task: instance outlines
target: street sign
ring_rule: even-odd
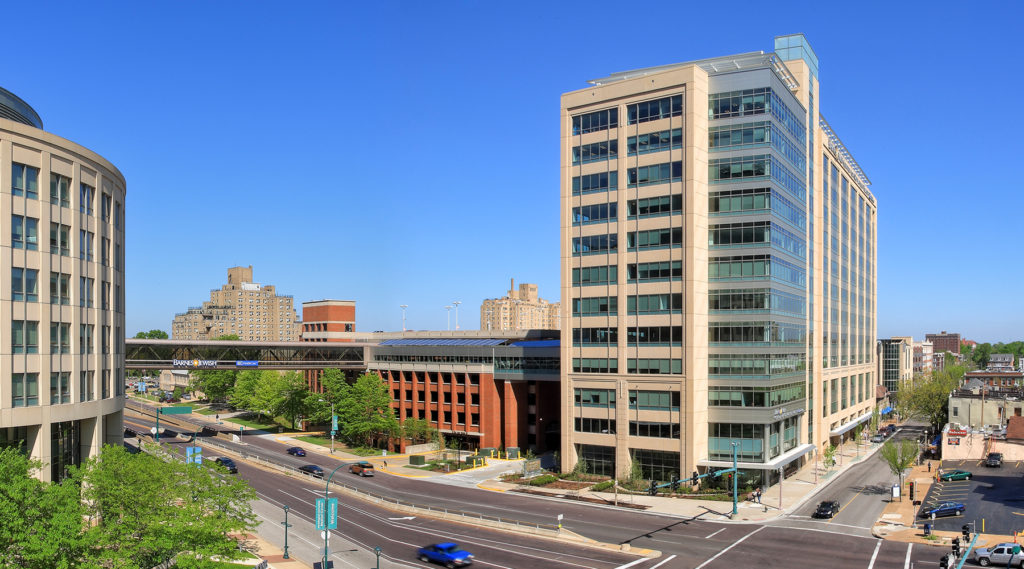
[[[150,431],[153,436],[154,434],[154,437],[157,433],[157,428],[155,427],[151,427]]]
[[[186,447],[186,464],[202,464],[202,448],[197,446],[190,447]]]
[[[325,530],[326,501],[324,498],[317,498],[316,502],[315,518],[316,530]]]
[[[159,409],[160,413],[165,415],[180,414],[192,414],[192,406],[180,406],[178,407],[166,407]]]
[[[327,505],[327,529],[337,529],[338,498],[329,498]]]

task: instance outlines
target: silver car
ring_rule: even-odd
[[[1024,552],[1021,552],[1019,544],[1009,543],[1000,543],[992,547],[976,549],[974,552],[975,560],[982,566],[987,566],[994,564],[1000,567],[1020,567],[1024,568]],[[1018,553],[1014,553],[1014,548],[1017,548]]]

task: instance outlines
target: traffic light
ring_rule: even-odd
[[[950,563],[950,554],[945,554],[940,558],[939,565],[939,569],[951,569],[952,565]]]
[[[653,478],[650,482],[649,491],[649,495],[653,496],[657,495],[658,491],[657,484]]]
[[[679,478],[674,474],[672,474],[671,477],[671,488],[673,492],[677,492],[679,490],[680,482]]]
[[[969,525],[963,525],[962,528],[963,541],[965,544],[970,542],[971,538],[971,529]]]
[[[915,499],[915,483],[913,482],[909,482],[909,496],[912,503]]]
[[[960,548],[960,539],[955,537],[952,541],[952,553],[954,557],[959,557],[961,553]]]
[[[696,485],[699,479],[699,476],[697,471],[693,471],[692,474],[691,481],[691,485]]]

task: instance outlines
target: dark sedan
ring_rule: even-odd
[[[813,518],[829,519],[835,516],[840,511],[840,504],[836,501],[821,501],[816,510],[812,515]]]
[[[963,503],[955,502],[944,502],[930,508],[922,508],[919,516],[922,518],[940,517],[951,516],[958,516],[963,514],[966,508]]]
[[[313,477],[322,479],[324,476],[324,472],[323,468],[317,465],[304,465],[297,468],[302,473],[309,475]]]
[[[296,447],[290,447],[286,449],[286,452],[291,455],[299,457],[303,457],[307,455],[303,448],[295,446]]]
[[[949,471],[944,471],[939,474],[939,481],[947,481],[970,480],[973,475],[971,472],[963,470],[953,470]]]
[[[215,463],[221,466],[226,469],[230,473],[235,474],[238,472],[237,465],[233,461],[233,460],[227,457],[219,457],[215,459]]]

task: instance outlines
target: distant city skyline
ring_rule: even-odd
[[[260,278],[297,302],[340,297],[358,302],[357,330],[395,330],[408,329],[445,330],[448,305],[461,300],[460,328],[479,328],[479,306],[513,279],[537,284],[551,302],[562,302],[559,291],[558,106],[561,93],[587,86],[581,78],[732,53],[771,49],[771,36],[804,32],[826,64],[820,71],[834,112],[827,115],[870,179],[879,203],[878,338],[952,331],[979,342],[1009,342],[1023,337],[1024,297],[1017,293],[1024,269],[1005,245],[1021,242],[1013,180],[1006,169],[985,167],[991,128],[977,111],[991,108],[992,89],[979,89],[980,78],[995,78],[998,93],[1018,92],[1024,79],[1008,70],[1021,6],[999,5],[1000,18],[962,4],[868,6],[853,12],[837,4],[729,20],[729,26],[690,25],[684,38],[651,30],[640,42],[609,35],[602,49],[581,45],[573,29],[602,26],[622,5],[608,2],[496,5],[377,3],[368,6],[310,2],[282,11],[276,3],[256,2],[245,5],[82,5],[58,2],[17,6],[18,19],[56,30],[113,30],[117,33],[59,34],[39,42],[38,26],[9,26],[6,31],[16,56],[0,60],[0,84],[37,109],[47,130],[86,146],[119,166],[126,178],[126,332],[170,328],[174,315],[207,299],[228,267],[252,264]],[[717,7],[657,2],[644,8],[664,20],[711,23]],[[1022,119],[1015,113],[999,113],[1000,132],[1016,132]],[[1006,136],[998,154],[1015,156],[1023,142]]]

